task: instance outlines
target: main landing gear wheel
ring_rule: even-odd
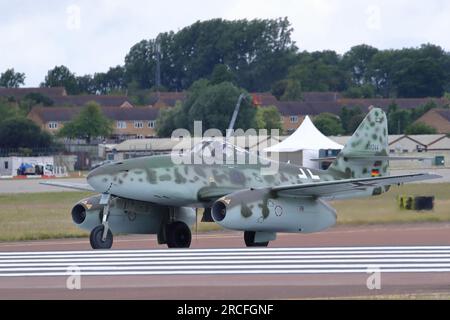
[[[167,246],[170,248],[189,248],[191,243],[192,235],[189,227],[183,222],[177,221],[179,222],[174,222],[166,226],[166,230]]]
[[[255,242],[255,238],[256,232],[250,231],[245,231],[244,233],[244,237],[245,243],[247,247],[267,247],[269,243],[270,242],[265,242],[257,243]]]
[[[91,231],[90,238],[90,243],[92,248],[95,249],[109,249],[112,247],[113,241],[113,235],[111,231],[112,230],[108,230],[105,241],[102,240],[104,229],[104,227],[105,226],[101,225],[96,227]]]

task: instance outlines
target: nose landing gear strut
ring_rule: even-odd
[[[102,224],[96,227],[91,231],[90,238],[90,244],[93,249],[111,249],[113,242],[113,235],[109,227],[108,221],[109,213],[110,203],[112,199],[110,194],[102,194],[102,197],[99,203],[104,205],[102,216]]]

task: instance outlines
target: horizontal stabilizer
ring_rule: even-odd
[[[363,178],[349,179],[312,183],[308,183],[296,185],[279,186],[272,189],[273,192],[282,193],[282,195],[297,196],[328,197],[338,193],[347,192],[351,193],[357,190],[363,190],[369,188],[373,188],[391,185],[407,183],[441,178],[441,176],[434,174],[425,174],[414,174],[368,178]]]
[[[414,157],[392,156],[369,156],[365,157],[361,156],[350,156],[347,158],[354,160],[360,160],[365,161],[369,160],[378,161],[395,161],[416,160],[421,161],[428,160],[432,160],[435,158],[425,157]],[[320,158],[311,159],[309,160],[317,162],[326,161],[332,161],[336,160],[337,157],[323,157],[325,158]]]

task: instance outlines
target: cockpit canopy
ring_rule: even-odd
[[[224,139],[204,139],[189,149],[179,150],[173,150],[179,156],[194,161],[197,165],[201,159],[201,163],[210,164],[256,164],[258,161],[258,156],[249,152],[245,149],[232,144]]]

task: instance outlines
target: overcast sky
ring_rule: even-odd
[[[0,0],[0,72],[12,67],[27,74],[26,86],[37,86],[44,78],[47,71],[57,65],[65,65],[78,75],[105,71],[111,66],[123,64],[125,55],[133,45],[143,39],[155,38],[158,33],[172,30],[176,31],[197,21],[215,18],[240,19],[288,17],[295,29],[293,39],[301,50],[316,50],[331,49],[341,53],[358,44],[366,43],[379,48],[415,47],[427,42],[439,45],[450,51],[450,1],[442,0],[263,0],[161,0],[157,1],[147,0]]]

